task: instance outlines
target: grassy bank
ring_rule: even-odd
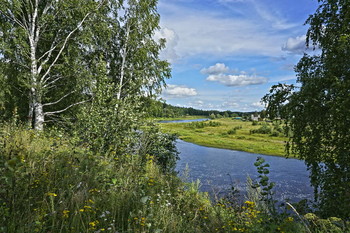
[[[320,219],[312,213],[304,217],[290,212],[286,213],[272,211],[259,188],[250,188],[248,197],[244,203],[240,204],[231,197],[213,203],[206,194],[198,191],[199,183],[187,183],[180,180],[175,174],[163,172],[157,164],[156,157],[151,155],[143,157],[138,154],[117,154],[113,151],[107,154],[96,154],[91,151],[88,144],[80,144],[78,139],[57,131],[42,133],[10,126],[0,127],[0,232],[17,233],[38,232],[42,233],[71,232],[93,233],[110,232],[131,233],[220,232],[224,233],[253,232],[311,232],[308,228],[315,232],[345,232],[346,228],[341,219]]]
[[[273,123],[257,122],[254,124],[248,121],[235,120],[230,118],[223,118],[210,121],[215,123],[211,125],[208,123],[172,123],[160,124],[163,131],[165,132],[174,133],[178,135],[180,139],[200,145],[212,147],[229,149],[271,155],[284,156],[284,142],[288,139],[282,136],[282,125],[279,125],[278,122]]]

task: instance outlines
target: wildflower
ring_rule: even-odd
[[[97,220],[94,221],[89,223],[90,226],[94,227],[100,222]]]
[[[96,221],[89,222],[89,225],[91,230],[95,230],[97,225],[99,224],[99,221],[98,220],[94,220]]]
[[[92,204],[96,203],[92,200],[90,198],[87,202]]]
[[[57,194],[50,192],[48,192],[47,195],[50,196],[56,197],[57,195]]]
[[[255,203],[251,201],[246,201],[245,204],[246,204],[250,207],[254,207],[255,205]]]
[[[63,218],[68,218],[69,216],[69,212],[71,211],[67,210],[63,210]]]
[[[92,193],[96,193],[101,191],[95,188],[94,189],[90,189],[89,192]]]

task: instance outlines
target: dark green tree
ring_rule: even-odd
[[[346,0],[319,0],[320,5],[315,14],[311,15],[306,22],[310,27],[307,33],[307,44],[321,50],[317,55],[304,55],[295,68],[300,86],[296,88],[280,84],[273,87],[263,100],[268,103],[267,110],[270,116],[280,116],[285,119],[287,132],[292,132],[287,148],[289,153],[293,153],[304,159],[311,173],[311,182],[315,189],[316,198],[319,202],[319,208],[323,216],[337,216],[350,219],[350,126],[350,2]]]

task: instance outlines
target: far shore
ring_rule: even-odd
[[[160,125],[163,132],[172,133],[177,134],[180,139],[189,142],[204,146],[210,147],[243,151],[253,153],[277,156],[285,157],[285,143],[288,139],[276,131],[273,136],[271,135],[276,127],[272,123],[262,122],[256,122],[254,126],[251,121],[245,121],[229,118],[222,118],[220,119],[211,120],[211,122],[217,122],[218,126],[209,126],[209,123],[204,123],[204,127],[198,126],[198,129],[194,124],[188,123],[161,123]],[[260,128],[265,125],[273,130],[271,134],[252,133],[252,131]],[[197,116],[193,117],[187,117],[167,119],[165,120],[184,120],[206,118],[202,116],[198,118]]]

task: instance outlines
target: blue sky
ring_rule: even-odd
[[[193,107],[200,109],[209,109],[239,111],[258,111],[263,109],[260,103],[261,97],[268,92],[271,86],[279,82],[286,83],[295,83],[296,78],[293,68],[306,50],[305,45],[305,34],[308,27],[303,25],[308,16],[314,13],[318,4],[316,0],[159,0],[158,11],[161,16],[161,31],[156,33],[156,38],[166,38],[167,46],[160,56],[172,63],[172,78],[167,81],[168,88],[164,89],[161,97],[168,103],[177,106]]]

